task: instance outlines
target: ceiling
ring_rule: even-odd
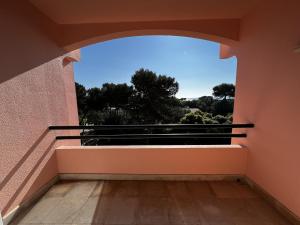
[[[29,0],[34,6],[58,24],[72,24],[95,23],[125,22],[146,21],[179,20],[212,19],[242,18],[244,16],[254,7],[258,0]]]

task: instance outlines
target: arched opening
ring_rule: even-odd
[[[177,22],[159,23],[158,25],[145,23],[138,24],[136,25],[128,24],[128,26],[120,26],[112,24],[110,29],[107,31],[101,31],[108,28],[106,27],[97,27],[96,31],[94,26],[88,27],[78,27],[79,30],[74,30],[72,36],[67,36],[65,40],[59,44],[66,50],[70,51],[101,42],[110,41],[115,39],[139,36],[169,36],[188,37],[221,43],[225,45],[235,45],[239,40],[239,20],[228,20],[222,21],[214,20],[212,21],[208,20],[194,23],[190,21],[184,22]],[[79,33],[80,28],[84,33]],[[189,25],[187,29],[187,24]]]
[[[81,125],[132,125],[155,124],[232,124],[236,70],[237,58],[220,59],[219,55],[224,58],[229,55],[229,49],[222,46],[220,55],[220,47],[219,43],[196,38],[166,35],[147,35],[113,39],[109,41],[101,42],[81,49],[81,60],[75,64],[75,77],[77,89],[78,110]],[[200,141],[207,144],[230,143],[230,138],[225,141]],[[232,131],[229,129],[215,129],[216,132]],[[183,142],[187,144],[196,144],[195,140]],[[104,142],[108,144],[124,143],[128,144],[123,142]],[[149,143],[144,141],[133,143]],[[164,96],[163,92],[170,93]],[[157,84],[162,86],[154,88]]]
[[[253,0],[222,0],[218,1],[204,0],[164,0],[142,1],[135,0],[113,1],[85,1],[39,0],[5,1],[1,4],[1,49],[3,53],[1,59],[0,92],[0,141],[1,164],[0,205],[4,224],[9,224],[9,220],[29,205],[27,200],[35,202],[38,194],[46,190],[57,176],[74,174],[91,180],[95,174],[136,175],[157,174],[156,180],[167,174],[182,175],[198,175],[198,179],[214,180],[239,178],[259,190],[282,215],[275,212],[243,185],[226,185],[222,182],[200,182],[196,187],[182,182],[167,188],[158,185],[138,188],[143,192],[129,192],[127,187],[116,194],[115,188],[106,190],[103,197],[98,194],[103,185],[99,184],[88,188],[84,185],[70,195],[65,194],[66,187],[54,189],[39,206],[28,211],[25,221],[39,224],[43,221],[54,224],[81,222],[100,224],[153,224],[196,223],[215,224],[217,220],[223,223],[279,224],[298,224],[300,215],[299,198],[299,167],[298,135],[299,113],[299,55],[295,49],[299,49],[299,15],[300,1],[294,0],[263,1]],[[155,146],[129,146],[101,147],[70,146],[66,130],[74,125],[76,131],[82,129],[74,119],[75,87],[64,81],[73,74],[72,60],[76,60],[73,50],[95,43],[121,37],[146,34],[175,35],[201,38],[222,43],[220,57],[225,58],[236,54],[239,60],[235,120],[236,125],[252,125],[253,130],[242,129],[244,139],[234,139],[235,145],[217,146],[163,146],[159,149]],[[170,195],[163,195],[166,189],[170,189]],[[66,125],[60,134],[59,125]],[[80,202],[74,202],[74,193]],[[137,201],[132,197],[137,195],[141,198]],[[83,202],[81,196],[89,196]],[[74,101],[68,104],[69,96]],[[102,201],[95,202],[95,196]],[[126,198],[118,198],[126,193]],[[68,196],[73,199],[60,199]],[[165,151],[166,147],[173,151]],[[83,189],[88,192],[82,194]],[[111,201],[106,198],[112,196]]]

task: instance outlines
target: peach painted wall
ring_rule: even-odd
[[[49,125],[64,124],[78,124],[76,99],[73,75],[72,63],[63,65],[63,56],[33,69],[14,78],[0,84],[0,100],[1,104],[0,111],[0,148],[0,155],[1,161],[0,168],[1,188],[0,197],[0,206],[4,215],[22,202],[24,197],[28,192],[32,193],[57,174],[55,158],[52,157],[55,149],[55,133],[47,130]],[[41,179],[39,175],[45,167],[46,171]],[[35,182],[39,178],[40,182]]]
[[[80,36],[82,26],[66,25],[65,30],[66,40],[58,41],[64,36],[58,26],[40,14],[26,1],[3,1],[0,8],[0,26],[1,30],[0,41],[1,53],[0,64],[0,141],[0,209],[3,214],[19,204],[27,193],[31,193],[41,185],[44,181],[30,189],[31,184],[35,184],[39,174],[43,168],[49,168],[49,179],[56,173],[54,163],[46,166],[47,162],[53,154],[52,142],[54,137],[52,133],[46,133],[46,127],[50,124],[65,124],[73,120],[68,115],[73,103],[67,104],[67,98],[65,80],[62,74],[70,73],[69,67],[64,69],[61,59],[55,59],[65,54],[64,50],[58,47],[54,40],[58,43],[63,43],[78,47],[91,42],[93,34],[99,41],[102,30],[96,29],[85,39],[84,35]],[[248,137],[244,143],[249,149],[247,175],[296,214],[300,217],[300,181],[299,177],[300,165],[299,161],[300,153],[298,145],[300,117],[299,92],[300,54],[293,53],[293,49],[300,45],[299,12],[300,4],[299,0],[283,0],[273,1],[260,1],[259,7],[242,19],[239,43],[223,52],[225,57],[235,52],[238,58],[237,88],[235,110],[235,122],[254,122],[257,126],[248,132]],[[140,28],[141,34],[145,32],[142,24]],[[38,144],[33,144],[38,140],[42,141]],[[32,170],[36,164],[36,170]]]
[[[236,140],[235,143],[245,144],[249,150],[247,176],[263,188],[293,212],[300,218],[300,149],[299,145],[300,129],[300,54],[293,51],[300,43],[300,1],[295,0],[287,1],[274,1],[270,4],[263,5],[251,14],[244,18],[241,28],[240,43],[235,49],[238,60],[237,83],[234,118],[235,122],[254,122],[256,127],[248,132],[248,138],[244,141]]]
[[[90,147],[84,146],[82,147],[62,146],[57,148],[56,154],[58,169],[58,173],[78,173],[123,174],[237,174],[245,174],[247,157],[247,150],[239,146],[158,146],[120,146],[104,147],[96,146]]]
[[[57,174],[56,161],[54,155],[55,144],[54,133],[47,130],[49,125],[64,124],[78,124],[72,62],[79,59],[79,51],[67,54],[54,43],[40,26],[45,22],[51,23],[24,1],[14,2],[1,2],[0,13],[1,27],[0,46],[2,51],[0,58],[0,163],[0,210],[3,217]]]
[[[22,6],[22,2],[13,5],[16,7],[15,11],[11,10],[12,5],[3,4],[0,9],[1,29],[0,45],[2,52],[0,58],[0,161],[0,211],[3,216],[19,205],[23,200],[38,189],[57,174],[56,161],[53,157],[55,147],[54,134],[47,131],[48,125],[63,124],[78,124],[72,66],[72,60],[63,65],[64,52],[54,44],[36,24],[26,16],[27,8]],[[69,57],[74,58],[74,52]]]

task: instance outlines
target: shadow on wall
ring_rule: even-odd
[[[30,171],[11,197],[10,197],[8,202],[5,205],[2,210],[2,213],[5,215],[8,211],[18,196],[36,171],[37,169],[54,146],[55,144],[55,139],[51,137],[50,143],[46,145],[48,146],[39,159],[36,163],[31,169]],[[46,137],[49,132],[47,128],[43,133],[37,140],[29,149],[27,152],[17,164],[13,168],[4,179],[2,183],[0,185],[0,191],[4,188],[7,183],[12,179],[14,175],[19,169],[26,161],[29,157],[39,145]]]
[[[0,192],[4,187],[14,175],[17,171],[23,164],[28,158],[31,154],[37,147],[47,135],[49,132],[49,130],[47,128],[34,143],[29,149],[23,156],[19,162],[12,168],[10,172],[9,171],[3,180],[0,184]]]
[[[0,29],[2,30],[0,46],[2,51],[6,53],[1,59],[1,72],[0,83],[39,66],[56,58],[81,47],[90,44],[122,37],[146,35],[169,35],[184,36],[205,39],[222,43],[233,44],[239,40],[240,19],[208,19],[168,21],[156,21],[103,23],[89,24],[74,24],[68,25],[57,24],[40,11],[28,1],[19,1],[17,5],[14,1],[9,2],[7,1],[1,4],[1,9],[6,13],[0,14],[0,20],[5,22]]]
[[[0,28],[3,32],[1,32],[1,40],[0,44],[1,50],[6,54],[1,54],[0,67],[1,74],[0,79],[0,84],[14,77],[31,70],[56,58],[65,54],[64,50],[60,48],[52,41],[47,36],[47,31],[43,30],[43,25],[45,28],[47,24],[53,23],[26,1],[18,1],[17,5],[14,1],[1,2],[1,7],[0,20],[6,23],[1,23]]]

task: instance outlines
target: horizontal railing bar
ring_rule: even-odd
[[[74,130],[83,129],[90,130],[88,129],[101,130],[109,130],[122,129],[126,130],[135,129],[144,129],[148,128],[155,129],[169,128],[180,129],[195,129],[216,128],[253,128],[255,124],[249,123],[245,124],[156,124],[134,125],[83,125],[75,126],[71,125],[67,126],[49,126],[50,131],[51,130]]]
[[[239,134],[225,133],[187,133],[185,134],[130,134],[110,135],[92,135],[72,136],[57,136],[56,138],[57,140],[70,139],[154,139],[173,138],[233,138],[231,137],[240,138],[246,138],[247,134],[243,133]]]

